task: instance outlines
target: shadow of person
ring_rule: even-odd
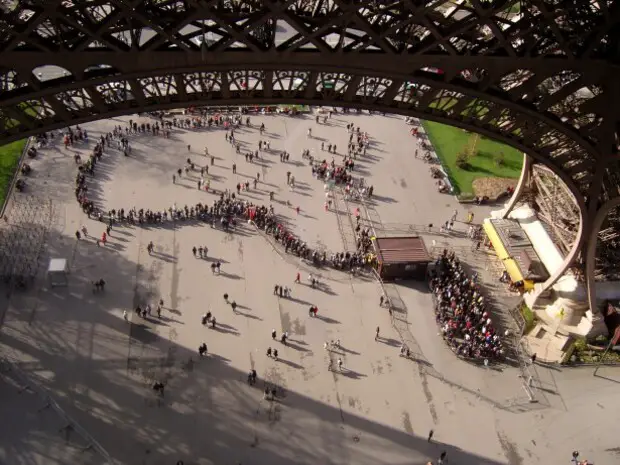
[[[289,360],[278,358],[276,361],[276,362],[281,363],[290,367],[297,369],[303,369],[303,366]]]

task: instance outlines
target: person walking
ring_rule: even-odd
[[[128,321],[128,314],[126,310],[123,310],[123,317],[125,321]]]
[[[271,333],[272,339],[275,340],[276,340],[277,334],[275,329],[273,329]]]
[[[442,465],[446,460],[447,453],[448,452],[444,451],[440,454],[440,456],[438,460],[438,465]]]
[[[378,326],[376,329],[375,341],[377,341],[379,338],[380,331],[380,327]]]
[[[300,272],[297,272],[296,277],[294,282],[296,283],[300,283]]]
[[[431,442],[434,435],[434,431],[432,428],[429,432],[428,436],[427,441],[428,442],[430,443]]]

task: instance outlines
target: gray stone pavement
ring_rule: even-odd
[[[614,428],[616,383],[582,370],[559,370],[536,367],[537,404],[528,404],[516,368],[488,369],[472,366],[455,359],[438,337],[429,295],[422,285],[396,287],[408,313],[393,327],[388,313],[377,305],[381,289],[377,282],[322,270],[323,291],[292,282],[298,270],[308,273],[294,258],[276,253],[269,242],[246,224],[232,235],[190,222],[160,227],[115,227],[107,246],[98,248],[91,237],[77,242],[73,233],[84,224],[93,236],[100,236],[104,226],[82,215],[73,196],[74,150],[86,155],[100,132],[127,121],[128,117],[88,124],[92,142],[68,151],[55,146],[34,160],[30,190],[41,198],[52,199],[54,211],[46,257],[67,257],[72,265],[69,288],[49,288],[42,275],[31,292],[10,294],[0,338],[0,352],[54,397],[71,418],[91,434],[118,463],[170,464],[182,459],[187,464],[425,463],[446,450],[451,464],[553,463],[567,459],[574,448],[598,464],[617,460]],[[338,116],[320,127],[310,117],[253,117],[253,124],[265,123],[272,150],[289,150],[292,163],[282,164],[274,153],[250,165],[225,142],[223,130],[174,130],[172,139],[131,136],[132,157],[124,157],[115,150],[107,150],[90,185],[92,199],[109,208],[165,208],[214,200],[212,194],[196,190],[196,178],[172,184],[172,174],[189,157],[200,164],[208,162],[202,154],[205,144],[217,159],[210,171],[212,188],[225,189],[259,172],[264,183],[243,196],[267,203],[269,190],[275,191],[275,210],[307,241],[338,252],[343,247],[336,214],[323,210],[324,192],[300,156],[303,147],[318,155],[322,138],[345,149],[348,137],[344,125],[350,121],[368,131],[377,143],[358,166],[377,194],[373,217],[394,231],[398,225],[441,223],[458,207],[462,219],[467,212],[452,197],[438,194],[424,162],[413,159],[414,143],[402,118],[363,115]],[[134,319],[132,307],[163,298],[166,309],[161,321]],[[419,345],[425,363],[416,364],[398,357],[399,342],[405,333]],[[467,240],[428,235],[439,247],[448,244],[467,252]],[[254,128],[237,132],[245,147],[254,148],[260,137]],[[70,463],[60,458],[45,462],[24,444],[23,463]],[[209,308],[218,319],[218,330],[201,327],[199,317]],[[293,299],[279,299],[271,293],[275,283],[293,287]],[[208,245],[210,258],[204,261],[191,256],[192,245]],[[271,330],[290,333],[291,344],[286,347],[270,339]],[[278,400],[273,403],[262,398],[264,384],[278,386]],[[102,276],[108,282],[105,293],[93,294],[90,282]],[[150,387],[152,380],[166,381],[165,398],[156,397]],[[295,175],[298,187],[293,193],[284,187],[287,170]],[[343,373],[327,371],[329,360],[344,359]],[[253,367],[260,377],[256,387],[247,386],[246,374]],[[342,350],[324,351],[323,342],[340,338]],[[214,258],[223,263],[221,276],[212,276],[209,265]],[[222,300],[225,292],[240,305],[237,315]],[[196,348],[204,340],[208,345],[210,356],[199,360]],[[279,348],[280,361],[265,357],[268,346]],[[0,432],[0,452],[10,454],[11,449]],[[319,306],[319,318],[308,317],[310,304]],[[144,248],[149,241],[156,243],[155,253],[150,257]],[[381,327],[381,341],[374,341],[375,327]],[[434,443],[425,440],[430,429],[435,431]],[[476,208],[476,218],[481,220],[487,211]],[[132,323],[123,321],[123,310],[128,310]],[[313,127],[313,139],[306,138],[307,127]],[[231,173],[232,162],[238,163],[237,176]]]
[[[83,435],[66,416],[64,412],[43,393],[37,390],[27,377],[23,376],[13,367],[3,360],[0,364],[0,418],[11,425],[3,425],[0,443],[0,463],[22,465],[37,463],[70,463],[82,465],[103,465],[106,461],[106,457],[92,450],[93,444],[87,434]]]

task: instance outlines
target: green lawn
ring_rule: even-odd
[[[288,108],[293,108],[300,112],[306,112],[310,110],[310,107],[307,105],[292,104],[292,105],[279,104],[278,107],[283,109]]]
[[[528,333],[532,329],[533,329],[536,323],[535,318],[535,314],[524,302],[521,306],[520,310],[525,322],[525,328],[524,333]]]
[[[469,160],[469,167],[466,171],[456,166],[456,155],[466,147],[470,137],[470,133],[454,127],[433,122],[425,121],[423,124],[431,142],[446,171],[447,171],[456,193],[466,197],[473,195],[472,183],[476,178],[487,177],[518,178],[522,169],[523,154],[514,148],[481,136],[477,148],[477,154]],[[496,162],[497,157],[500,153],[504,153],[504,163],[499,167]]]
[[[23,139],[0,147],[0,208],[4,203],[11,182],[18,164],[19,159],[27,142],[27,139]]]

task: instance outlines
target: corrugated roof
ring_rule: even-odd
[[[377,238],[376,241],[378,256],[381,262],[386,264],[430,262],[432,260],[421,237],[392,237],[390,238]]]
[[[526,233],[521,227],[518,221],[510,219],[491,219],[490,222],[497,233],[499,238],[509,254],[517,263],[523,276],[534,281],[545,281],[550,275],[535,250],[529,238]]]

